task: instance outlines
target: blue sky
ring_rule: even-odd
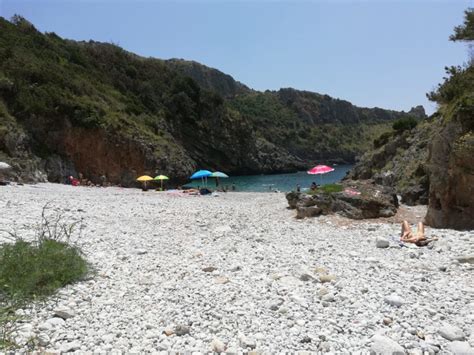
[[[27,18],[41,31],[55,32],[62,37],[79,40],[95,40],[115,43],[128,50],[144,56],[164,58],[182,58],[197,61],[225,72],[254,89],[271,90],[288,87],[313,91],[348,100],[359,106],[378,107],[404,110],[421,103],[430,113],[436,107],[427,101],[425,94],[441,82],[446,65],[462,64],[467,59],[467,50],[463,44],[449,42],[448,38],[454,26],[462,22],[464,9],[474,6],[473,0],[401,0],[397,1],[383,0],[284,1],[258,0],[249,1],[203,0],[186,1],[118,0],[0,0],[0,16],[8,18],[17,13]]]

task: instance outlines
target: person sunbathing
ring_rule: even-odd
[[[424,231],[424,226],[422,222],[419,222],[418,225],[417,232],[413,233],[410,226],[407,221],[403,221],[402,226],[400,241],[407,243],[412,243],[418,246],[425,246],[432,242],[437,238],[426,239]]]
[[[186,189],[182,190],[182,192],[190,195],[199,195],[199,194],[200,191],[197,189],[190,188],[192,189]]]

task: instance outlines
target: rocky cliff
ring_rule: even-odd
[[[352,170],[347,175],[346,179],[371,179],[375,182],[382,185],[394,187],[397,193],[401,195],[401,201],[406,204],[410,205],[421,204],[428,204],[429,178],[427,172],[428,145],[435,128],[432,119],[419,122],[417,126],[410,130],[398,131],[394,130],[387,132],[375,139],[373,148],[367,151],[354,166]]]
[[[434,227],[465,229],[474,229],[474,85],[472,91],[462,100],[457,101],[456,107],[449,107],[452,111],[444,113],[438,123],[429,146],[429,153],[427,161],[430,182],[429,197],[429,206],[425,222]],[[474,84],[474,68],[470,68],[470,74]]]
[[[252,90],[222,72],[194,62],[142,58],[111,44],[65,40],[53,33],[39,33],[31,23],[19,16],[10,21],[0,18],[0,158],[14,166],[13,178],[25,181],[63,181],[66,176],[81,172],[93,181],[104,173],[111,182],[130,185],[137,174],[166,173],[178,182],[184,181],[196,167],[222,170],[232,174],[272,173],[302,170],[317,161],[326,160],[351,161],[367,147],[374,137],[385,131],[394,119],[414,114],[380,109],[359,108],[345,101],[314,93],[285,89],[275,92],[260,92]]]
[[[402,201],[410,204],[419,203],[428,203],[428,211],[425,220],[428,225],[441,228],[474,229],[474,58],[471,57],[469,62],[463,66],[447,67],[445,80],[433,91],[426,95],[438,104],[438,110],[430,119],[422,122],[415,128],[401,132],[392,131],[384,134],[374,141],[374,149],[366,153],[361,160],[348,175],[348,179],[370,179],[382,184],[396,187],[398,193],[402,194]],[[474,10],[470,9],[465,11],[465,23],[455,28],[455,34],[449,38],[455,41],[464,41],[470,43],[474,40]]]

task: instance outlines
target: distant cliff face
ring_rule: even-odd
[[[172,177],[176,183],[184,181],[197,168],[222,170],[231,174],[274,173],[302,170],[318,161],[352,161],[370,145],[374,137],[386,130],[393,120],[409,113],[356,107],[348,102],[323,95],[284,88],[277,92],[260,92],[252,90],[223,73],[195,62],[142,58],[110,44],[64,40],[53,33],[41,34],[25,19],[17,18],[13,23],[0,18],[0,159],[9,162],[14,167],[13,178],[25,181],[64,181],[66,176],[82,173],[93,181],[105,174],[111,182],[129,186],[137,175],[163,173]]]
[[[164,62],[172,69],[185,76],[190,77],[198,83],[203,89],[217,92],[223,97],[227,98],[242,94],[252,92],[249,88],[243,84],[235,80],[230,76],[218,70],[193,61],[189,61],[178,59],[171,59]]]

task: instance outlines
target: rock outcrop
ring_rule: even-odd
[[[390,217],[396,214],[398,206],[398,200],[393,189],[383,186],[374,184],[373,181],[346,181],[343,186],[344,190],[340,192],[324,193],[326,192],[317,192],[313,194],[290,192],[286,196],[290,208],[297,210],[296,218],[300,218],[311,217],[336,213],[351,219],[360,219],[384,217]]]
[[[474,229],[474,120],[472,116],[462,118],[460,113],[451,120],[442,120],[429,146],[428,168],[430,183],[429,197],[430,201],[426,217],[427,224],[434,227],[462,229]]]
[[[355,165],[346,177],[349,179],[372,179],[378,184],[395,188],[396,192],[401,195],[401,202],[409,205],[424,204],[428,204],[429,178],[427,171],[426,164],[428,153],[428,144],[433,133],[434,127],[433,122],[429,120],[424,120],[417,125],[414,129],[401,132],[394,131],[384,134],[374,141],[374,148],[365,153]]]

